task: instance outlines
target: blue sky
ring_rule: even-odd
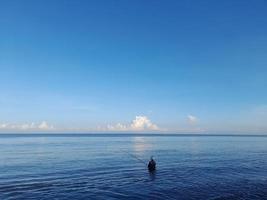
[[[42,131],[89,131],[160,131],[185,132],[267,132],[267,2],[263,0],[255,1],[244,0],[224,1],[173,1],[169,0],[165,1],[132,1],[116,0],[104,1],[40,0],[36,1],[2,0],[0,6],[0,132],[23,131],[29,132]]]

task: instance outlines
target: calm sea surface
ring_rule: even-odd
[[[94,136],[55,136],[47,135],[31,136],[27,135],[19,136],[0,135],[0,199],[50,199],[144,199],[178,199],[185,200],[194,199],[199,200],[214,199],[267,199],[267,137],[237,136],[131,136],[104,135],[100,137]],[[157,171],[153,174],[149,173],[144,162],[148,161],[152,154],[157,162]]]

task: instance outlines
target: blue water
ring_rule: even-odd
[[[128,135],[124,136],[106,135],[100,137],[94,136],[54,136],[46,135],[32,136],[26,135],[22,136],[16,135],[12,136],[2,135],[0,139],[0,199],[78,199],[179,199],[183,200],[194,199],[200,200],[213,199],[267,199],[267,137],[237,136],[135,136]],[[153,174],[148,172],[143,161],[147,162],[152,154],[157,163],[157,171]]]

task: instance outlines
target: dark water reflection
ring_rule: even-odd
[[[157,171],[151,171],[153,172],[149,172],[149,176],[151,181],[154,181],[156,179],[156,175]]]
[[[267,199],[267,137],[237,137],[225,136],[215,137],[208,136],[202,137],[192,136],[174,137],[170,136],[162,137],[115,137],[111,136],[99,137],[55,137],[46,135],[35,137],[7,137],[0,136],[0,199],[136,199],[240,199]],[[157,170],[152,173],[148,172],[146,164],[152,154],[157,162]]]

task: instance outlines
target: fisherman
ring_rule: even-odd
[[[152,155],[148,164],[148,169],[150,172],[155,171],[156,167],[156,163],[153,158],[153,157]]]

